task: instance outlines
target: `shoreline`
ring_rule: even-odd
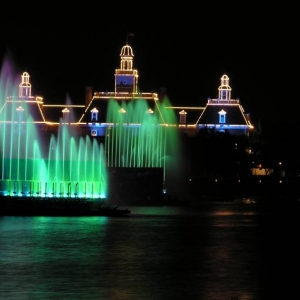
[[[0,196],[0,216],[109,216],[118,217],[130,215],[131,211],[127,208],[123,209],[119,209],[117,205],[109,205],[104,201],[93,202],[93,201],[86,199],[72,199],[50,198],[36,198],[28,197],[6,196]]]

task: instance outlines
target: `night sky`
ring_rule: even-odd
[[[46,104],[56,103],[65,103],[68,96],[74,104],[84,104],[85,86],[92,86],[95,91],[114,91],[114,70],[120,67],[120,50],[126,43],[127,32],[133,33],[135,37],[129,37],[128,41],[134,52],[134,67],[139,73],[139,89],[143,92],[159,92],[162,88],[166,89],[172,105],[205,106],[208,97],[216,98],[221,76],[226,73],[229,77],[232,90],[232,98],[239,98],[246,112],[250,112],[254,125],[260,120],[263,135],[270,145],[277,146],[273,149],[280,155],[297,158],[299,153],[298,138],[298,80],[295,74],[298,70],[299,61],[297,47],[296,22],[297,18],[293,16],[295,9],[283,6],[257,7],[251,2],[240,7],[213,3],[208,7],[191,6],[153,7],[146,9],[139,7],[129,9],[125,7],[100,8],[92,6],[82,7],[73,7],[71,12],[52,7],[43,9],[39,8],[24,11],[11,9],[9,14],[2,13],[1,22],[0,54],[3,58],[7,53],[11,54],[17,73],[29,72],[33,89],[32,94],[42,96]],[[286,144],[293,155],[287,155]]]

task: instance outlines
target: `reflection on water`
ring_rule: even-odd
[[[268,299],[266,295],[268,291],[266,283],[267,270],[264,258],[265,254],[264,233],[261,212],[257,210],[256,204],[243,201],[226,203],[214,203],[188,207],[130,207],[132,214],[129,218],[91,217],[0,217],[0,299],[156,299],[236,299]]]

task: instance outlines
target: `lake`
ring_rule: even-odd
[[[184,207],[129,207],[133,213],[128,217],[18,217],[8,216],[0,217],[0,299],[44,299],[116,299],[129,300],[204,299],[253,300],[270,299],[282,292],[283,280],[292,277],[290,272],[293,268],[291,255],[295,254],[297,244],[289,239],[286,231],[293,232],[296,226],[293,222],[281,224],[275,220],[274,214],[252,198],[241,198],[231,202],[199,203]],[[284,289],[284,295],[288,295],[290,289]]]

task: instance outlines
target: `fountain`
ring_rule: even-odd
[[[37,197],[54,198],[103,199],[107,198],[107,172],[103,145],[88,136],[82,137],[72,135],[68,124],[60,123],[57,134],[48,136],[40,130],[28,112],[26,101],[11,101],[11,109],[9,115],[0,112],[0,176],[0,192],[2,196]],[[10,60],[5,58],[1,72],[0,85],[0,110],[6,100],[17,99],[15,88],[17,86]]]
[[[135,193],[141,195],[141,198],[146,199],[150,194],[157,199],[163,196],[162,190],[165,192],[174,190],[174,187],[183,186],[177,181],[183,176],[179,170],[181,166],[181,155],[178,131],[176,124],[176,118],[173,111],[164,109],[171,106],[168,97],[164,97],[161,103],[152,110],[145,99],[140,99],[128,102],[122,102],[111,99],[108,105],[107,122],[115,125],[108,128],[105,141],[105,152],[107,155],[106,161],[109,168],[120,169],[125,169],[128,174],[132,174],[130,180],[126,181],[125,188],[117,187],[124,198],[127,192],[130,199],[130,190],[134,189],[134,183],[131,182],[134,176],[133,170],[142,177],[141,173],[150,174],[143,182],[135,185],[142,185],[141,190]],[[155,193],[153,190],[155,186],[159,190]],[[159,184],[160,180],[162,184],[161,189]],[[114,196],[117,197],[115,191],[114,189]]]
[[[158,198],[163,190],[170,190],[175,178],[179,174],[180,158],[178,129],[174,112],[162,108],[170,106],[169,98],[165,97],[161,103],[150,109],[146,101],[142,99],[126,102],[121,102],[114,99],[109,99],[106,121],[106,130],[104,144],[88,135],[80,136],[72,131],[72,126],[61,119],[56,133],[49,133],[42,130],[29,113],[26,100],[17,98],[15,89],[17,81],[9,59],[5,59],[1,70],[0,89],[0,195],[7,196],[65,199],[87,199],[95,201],[107,199],[110,195],[109,178],[109,170],[117,168],[131,170],[152,170],[162,172],[162,188],[157,193]],[[10,102],[11,108],[8,113],[2,110],[5,101]],[[146,189],[150,190],[154,186],[148,181]],[[127,187],[131,197],[134,193],[133,189]]]

